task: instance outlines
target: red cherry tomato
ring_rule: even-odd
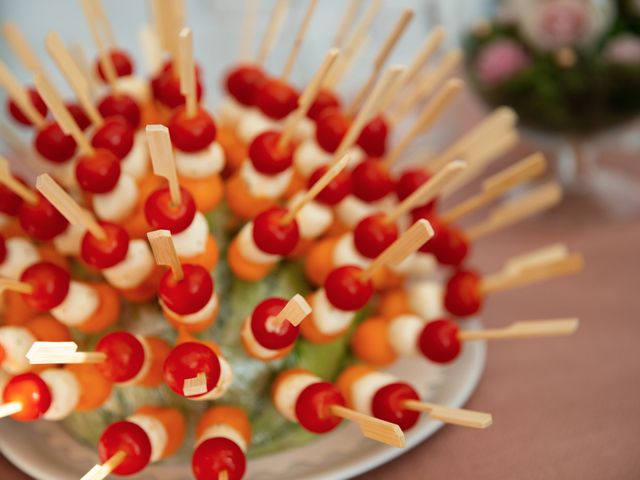
[[[101,148],[109,150],[121,160],[127,156],[133,147],[134,141],[135,131],[127,121],[120,117],[112,117],[106,119],[101,127],[96,130],[91,142],[95,148]]]
[[[251,317],[251,328],[253,335],[260,345],[268,349],[277,350],[287,348],[295,342],[299,333],[299,327],[294,326],[289,322],[285,320],[278,329],[274,329],[270,324],[270,319],[277,316],[287,303],[287,299],[272,297],[263,301],[256,306]]]
[[[394,222],[387,222],[384,214],[375,214],[362,219],[356,226],[353,233],[354,244],[359,253],[364,256],[372,259],[376,257],[381,253],[398,238],[398,229]]]
[[[0,213],[10,216],[16,216],[19,212],[23,202],[22,198],[2,184],[0,184]],[[25,182],[18,178],[18,180],[24,184]]]
[[[267,79],[257,90],[255,97],[255,104],[266,116],[277,120],[282,119],[288,115],[298,107],[298,92],[290,85],[278,79]]]
[[[121,331],[117,331],[108,334],[102,337],[96,345],[95,350],[106,354],[106,361],[96,364],[96,367],[105,378],[112,382],[121,383],[129,381],[136,377],[143,367],[145,360],[145,353],[143,345],[137,337],[129,332]]]
[[[129,246],[129,236],[124,228],[119,225],[106,222],[99,222],[106,235],[104,239],[99,239],[89,232],[84,235],[81,245],[81,257],[83,261],[92,266],[99,269],[105,269],[113,266],[124,260],[127,255]]]
[[[290,143],[279,149],[277,145],[281,135],[279,132],[271,131],[267,131],[254,138],[249,147],[248,155],[256,171],[266,175],[275,175],[284,171],[291,167],[293,159],[294,146]]]
[[[210,274],[206,269],[199,265],[185,264],[183,267],[184,276],[182,280],[176,282],[171,271],[167,271],[162,278],[159,288],[159,295],[165,305],[172,311],[180,315],[188,315],[199,311],[210,301],[214,291],[214,284]]]
[[[7,109],[14,120],[24,126],[31,126],[32,124],[15,102],[10,99],[7,102]],[[48,108],[35,89],[29,88],[27,92],[30,100],[32,104],[43,117],[47,116]]]
[[[207,393],[215,388],[220,378],[220,362],[216,354],[208,347],[202,343],[190,342],[186,342],[178,345],[171,351],[165,361],[163,370],[165,381],[170,388],[178,394],[184,396],[183,392],[184,382],[187,379],[196,377],[199,373],[204,373],[206,377]]]
[[[255,103],[255,98],[257,91],[266,80],[266,76],[264,72],[260,67],[252,65],[241,65],[231,70],[228,74],[225,81],[226,89],[236,101],[246,106],[253,106]]]
[[[22,409],[11,416],[14,420],[27,421],[35,420],[42,417],[50,407],[52,400],[50,389],[40,376],[31,372],[22,374],[16,375],[9,380],[5,386],[2,395],[3,403],[16,402],[21,403]]]
[[[338,110],[342,107],[339,99],[332,91],[325,89],[320,89],[315,99],[307,113],[307,117],[315,121],[317,121],[321,114],[330,109],[334,109]]]
[[[375,417],[398,425],[404,431],[408,430],[416,424],[419,418],[419,412],[406,409],[403,405],[406,400],[421,400],[416,391],[408,384],[401,382],[395,382],[387,385],[379,389],[375,394],[372,400],[372,412]]]
[[[334,153],[349,129],[351,122],[343,113],[336,109],[327,109],[317,118],[316,129],[316,140],[319,146],[328,153]]]
[[[423,169],[408,169],[402,173],[396,182],[395,187],[396,194],[399,201],[403,201],[431,178],[431,176]]]
[[[355,167],[352,172],[352,193],[357,197],[366,202],[373,202],[381,199],[393,191],[394,185],[393,181],[387,169],[379,159],[373,158],[367,158]]]
[[[109,55],[116,72],[116,76],[120,77],[132,75],[134,68],[131,58],[125,51],[118,49],[110,49]],[[99,58],[96,62],[96,70],[100,78],[103,82],[107,81]]]
[[[56,122],[49,122],[42,129],[37,132],[34,141],[34,147],[43,158],[54,163],[64,163],[72,158],[76,151],[76,144],[72,137],[65,134]]]
[[[472,315],[478,312],[482,306],[483,302],[483,296],[481,288],[481,278],[477,273],[469,271],[458,271],[447,281],[444,304],[448,312],[459,317],[464,317]]]
[[[87,192],[98,194],[106,193],[112,191],[116,186],[120,178],[121,171],[119,159],[110,151],[105,149],[96,149],[94,155],[79,155],[75,171],[77,180],[81,189]]]
[[[253,221],[253,239],[257,247],[264,252],[275,255],[287,256],[295,249],[299,241],[300,236],[298,226],[295,219],[288,223],[282,224],[281,219],[289,212],[285,209],[280,207],[274,207],[260,213]]]
[[[196,480],[205,480],[218,479],[223,471],[226,472],[228,480],[242,480],[246,469],[246,459],[243,451],[236,443],[229,439],[224,437],[214,437],[206,440],[199,444],[195,450],[192,459],[192,470]]]
[[[167,66],[152,82],[152,89],[155,99],[169,109],[174,109],[185,104],[186,100],[185,96],[181,93],[180,86],[180,81],[178,76],[174,74],[170,64],[168,69]],[[203,95],[203,86],[199,75],[199,71],[196,67],[196,96],[198,103]]]
[[[454,321],[446,319],[439,319],[427,323],[421,332],[418,341],[418,345],[423,355],[428,359],[436,363],[448,363],[454,360],[459,354],[461,350],[461,343],[458,338],[459,328]]]
[[[79,104],[71,102],[67,102],[65,105],[67,109],[80,129],[84,131],[92,124],[91,120],[88,116],[84,110]]]
[[[138,425],[132,422],[126,421],[118,421],[108,426],[102,433],[98,442],[98,452],[101,463],[105,462],[119,451],[123,451],[126,455],[123,461],[113,471],[114,474],[121,475],[132,475],[143,470],[150,463],[152,449],[150,439],[144,430]]]
[[[389,128],[385,120],[382,116],[376,116],[365,125],[358,138],[357,143],[364,151],[368,156],[377,157],[381,157],[385,155]]]
[[[68,227],[68,222],[49,201],[38,192],[37,195],[38,199],[36,204],[31,204],[23,202],[19,212],[19,216],[20,224],[26,233],[36,240],[47,241],[51,240],[64,231]]]
[[[128,122],[131,127],[135,129],[139,127],[141,119],[141,109],[137,102],[130,96],[124,93],[120,93],[116,95],[112,94],[107,95],[98,103],[97,107],[102,116],[106,118],[111,117],[121,117]]]
[[[324,286],[327,298],[335,308],[345,311],[357,311],[364,307],[369,301],[373,294],[373,288],[371,280],[361,280],[362,268],[355,266],[347,265],[335,268],[327,277]]]
[[[145,216],[150,225],[154,229],[163,229],[170,230],[174,235],[187,229],[194,219],[196,212],[195,202],[191,194],[185,189],[181,187],[181,201],[180,205],[174,205],[171,198],[169,187],[161,187],[153,192],[148,198],[144,206]]]
[[[448,266],[459,266],[469,254],[469,243],[464,233],[453,225],[442,222],[431,216],[429,220],[434,230],[434,235],[431,240],[425,243],[419,250],[424,253],[430,253],[434,255],[440,264]],[[414,215],[419,212],[414,212]]]
[[[295,409],[297,419],[302,427],[314,433],[320,434],[329,432],[335,428],[341,423],[342,419],[331,412],[331,406],[335,405],[346,406],[345,399],[336,387],[332,384],[328,382],[320,382],[309,385],[302,391],[296,402]]]
[[[6,259],[7,254],[6,243],[4,237],[5,236],[0,235],[0,264],[4,262]]]
[[[331,206],[336,205],[342,201],[345,197],[351,193],[352,189],[351,173],[343,169],[338,175],[334,177],[318,195],[315,200]],[[321,166],[314,171],[309,178],[308,183],[308,188],[311,188],[328,170],[328,166]]]
[[[212,117],[204,108],[198,107],[195,115],[191,117],[186,113],[186,107],[182,106],[176,109],[170,119],[168,127],[170,131],[171,139],[176,148],[185,152],[195,152],[200,151],[208,147],[216,139],[216,126]]]
[[[22,274],[20,280],[31,285],[32,289],[31,293],[23,295],[27,303],[34,308],[41,311],[47,311],[54,308],[63,302],[69,291],[71,278],[69,272],[57,265],[46,261],[42,261],[33,264],[26,269]]]

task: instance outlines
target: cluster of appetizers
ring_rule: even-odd
[[[447,55],[436,66],[425,66],[442,41],[442,28],[429,35],[408,67],[383,65],[411,18],[411,10],[405,10],[377,57],[371,75],[347,106],[337,85],[354,61],[381,2],[372,2],[345,40],[359,2],[351,2],[332,48],[304,89],[293,86],[288,78],[317,1],[311,0],[282,74],[268,74],[262,64],[274,43],[288,1],[277,0],[259,55],[228,70],[225,95],[217,119],[199,102],[205,96],[203,73],[193,59],[191,30],[182,26],[181,2],[155,2],[156,29],[148,35],[150,77],[135,73],[131,56],[115,44],[99,0],[81,0],[99,54],[93,69],[54,32],[46,35],[46,48],[75,94],[74,102],[63,101],[16,25],[6,24],[3,31],[23,64],[33,72],[35,88],[22,85],[4,65],[0,65],[0,83],[9,95],[8,110],[19,126],[35,131],[31,164],[40,169],[35,189],[11,172],[4,158],[0,163],[0,284],[4,322],[0,328],[0,414],[22,421],[63,419],[72,413],[97,409],[109,399],[114,385],[167,386],[178,395],[194,401],[218,401],[199,418],[191,465],[196,479],[242,478],[251,437],[250,420],[242,409],[224,404],[224,396],[233,381],[233,368],[207,333],[218,315],[220,303],[212,277],[221,252],[205,217],[224,201],[233,216],[231,241],[224,253],[232,274],[246,281],[262,281],[281,261],[301,261],[313,291],[305,297],[263,299],[244,320],[238,335],[247,355],[268,363],[289,355],[299,338],[322,345],[349,334],[352,352],[360,362],[344,370],[333,384],[302,368],[282,371],[273,382],[272,403],[283,417],[318,435],[334,430],[343,420],[354,421],[367,437],[399,447],[404,445],[403,431],[415,426],[421,411],[445,422],[482,428],[491,424],[491,415],[422,402],[416,387],[378,369],[400,357],[417,355],[441,365],[457,359],[466,340],[569,334],[577,327],[574,319],[519,322],[501,330],[461,331],[459,321],[479,313],[486,295],[580,270],[583,260],[560,244],[511,259],[501,271],[485,277],[467,267],[471,242],[557,204],[562,194],[555,183],[545,184],[516,199],[503,201],[481,222],[464,228],[457,223],[462,217],[501,200],[510,190],[542,174],[546,163],[540,154],[532,155],[483,181],[481,191],[446,211],[438,209],[439,199],[475,178],[516,140],[513,111],[501,108],[425,163],[400,171],[394,166],[414,140],[434,124],[464,86],[459,79],[448,79],[460,55]],[[94,480],[110,474],[130,475],[176,452],[185,440],[184,414],[174,408],[146,405],[102,432],[98,446],[100,461],[84,478]],[[157,337],[136,335],[118,328],[122,302],[156,303],[179,335],[175,345]],[[74,331],[102,335],[92,351],[78,353]],[[398,141],[392,143],[391,132],[407,119],[406,99],[421,108]],[[357,313],[369,305],[374,316],[356,323]],[[80,265],[88,275],[73,275],[73,265]]]

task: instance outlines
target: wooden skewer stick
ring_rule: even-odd
[[[395,222],[401,217],[420,204],[427,203],[438,195],[442,189],[466,168],[467,164],[462,161],[453,161],[438,172],[403,201],[395,207],[386,215],[385,220],[390,223]]]
[[[328,53],[320,67],[316,72],[311,80],[303,92],[299,99],[299,106],[287,120],[277,144],[277,149],[282,149],[290,142],[295,132],[296,127],[301,120],[305,117],[314,102],[321,87],[327,75],[335,64],[335,61],[339,54],[339,49],[331,49]]]
[[[12,175],[10,169],[8,160],[0,155],[0,183],[17,195],[27,203],[33,205],[37,203],[38,199],[37,195],[30,189]]]
[[[181,195],[174,155],[168,128],[162,125],[146,125],[146,136],[150,152],[154,174],[165,178],[168,182],[172,202],[176,205],[181,205]]]
[[[116,46],[115,35],[114,37],[113,29],[107,15],[103,4],[101,0],[94,0],[93,7],[94,12],[99,26],[100,26],[105,37],[107,47],[112,48]]]
[[[218,476],[218,480],[229,480],[228,470],[223,470],[219,472]]]
[[[366,269],[362,271],[360,278],[363,280],[369,280],[382,267],[388,265],[395,265],[401,262],[410,255],[416,251],[424,244],[433,237],[434,231],[430,223],[426,219],[421,219],[416,222],[370,263]]]
[[[380,74],[386,61],[404,32],[408,26],[414,15],[414,11],[410,8],[406,8],[396,23],[389,36],[388,36],[375,57],[372,70],[366,81],[362,85],[355,95],[353,100],[347,110],[347,115],[351,116],[355,115],[373,85]]]
[[[256,25],[259,14],[259,10],[260,0],[245,0],[245,10],[243,18],[240,43],[239,56],[240,60],[248,62],[252,59],[252,54],[254,37],[254,33],[256,30]]]
[[[197,111],[196,81],[195,74],[195,70],[193,54],[193,45],[192,32],[190,28],[183,28],[179,35],[180,83],[180,91],[186,98],[186,112],[188,117],[191,118],[196,115]]]
[[[564,319],[534,320],[530,321],[521,321],[515,322],[505,328],[478,330],[467,330],[459,332],[458,337],[461,341],[479,340],[514,339],[554,336],[560,336],[573,334],[577,331],[580,321],[576,318],[566,318]]]
[[[312,309],[305,299],[299,294],[295,294],[277,315],[278,316],[272,318],[269,325],[277,331],[284,322],[287,321],[293,326],[297,326],[310,314]]]
[[[125,451],[119,450],[110,458],[103,464],[95,466],[80,479],[82,480],[103,480],[109,476],[125,459],[127,455]]]
[[[538,152],[505,169],[489,178],[484,181],[480,193],[460,203],[440,216],[444,221],[449,223],[457,220],[467,215],[488,204],[513,188],[542,174],[546,168],[546,160],[543,154]]]
[[[415,400],[406,400],[403,404],[404,408],[410,410],[428,413],[434,420],[439,420],[445,423],[474,428],[478,428],[483,429],[488,427],[493,423],[492,414],[465,409],[461,409],[449,407],[437,404],[423,402]]]
[[[94,72],[90,63],[83,45],[78,42],[72,42],[69,46],[68,50],[76,65],[79,68],[87,82],[90,97],[95,98],[97,97],[100,87],[98,83]]]
[[[405,447],[405,439],[404,434],[398,425],[364,414],[340,405],[330,405],[330,412],[334,415],[347,420],[355,422],[360,428],[363,435],[367,438],[399,448]]]
[[[94,0],[79,0],[86,19],[90,32],[98,51],[100,65],[109,85],[111,86],[115,95],[116,91],[117,72],[107,47],[104,42],[98,25],[99,14],[98,14]]]
[[[454,78],[447,82],[430,102],[425,107],[412,127],[391,152],[384,161],[384,165],[388,168],[396,162],[418,135],[424,132],[430,127],[464,87],[464,83],[461,79]]]
[[[183,394],[188,397],[202,395],[207,393],[207,381],[205,373],[200,372],[194,377],[185,379],[183,385]]]
[[[317,6],[318,0],[310,0],[310,2],[302,22],[294,40],[294,42],[280,77],[283,82],[286,82],[290,75],[296,60],[315,10]]]
[[[28,294],[33,293],[33,287],[31,284],[17,280],[5,278],[0,278],[0,292],[7,290],[19,293]]]
[[[342,43],[350,28],[356,15],[362,4],[362,0],[350,0],[346,8],[339,25],[333,42],[335,47],[342,47]]]
[[[256,58],[256,62],[258,65],[262,65],[272,50],[285,18],[289,7],[289,0],[277,0],[272,11],[266,31]]]
[[[36,187],[41,194],[73,225],[81,225],[95,237],[100,240],[106,239],[106,234],[102,226],[98,223],[93,215],[81,206],[59,185],[55,181],[49,174],[42,174],[37,177],[36,183]]]
[[[6,91],[8,96],[14,101],[27,118],[37,129],[41,129],[45,123],[45,118],[36,108],[33,104],[27,90],[12,73],[4,63],[0,61],[0,83]]]
[[[21,402],[15,401],[0,404],[0,418],[4,418],[20,412],[24,408]]]
[[[101,363],[105,361],[107,357],[104,352],[77,352],[78,346],[74,341],[62,342],[44,342],[38,341],[33,343],[26,355],[26,357],[31,365],[40,364],[82,364]]]
[[[95,127],[99,127],[104,123],[104,119],[96,107],[89,94],[89,84],[84,75],[65,46],[61,37],[57,32],[49,32],[45,38],[45,45],[49,53],[73,90],[76,96]]]
[[[43,66],[35,52],[31,47],[23,33],[15,23],[11,22],[5,22],[2,27],[4,36],[13,51],[25,69],[32,74],[44,71]]]
[[[147,235],[149,241],[157,264],[163,266],[169,266],[172,272],[173,276],[175,282],[182,280],[184,276],[183,268],[179,259],[169,230],[155,230],[157,231],[148,232]]]
[[[570,253],[567,245],[563,243],[556,243],[510,258],[505,264],[504,271],[514,273],[522,271],[523,269],[536,266],[542,263],[554,261],[566,258]]]

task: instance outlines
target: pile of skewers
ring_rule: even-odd
[[[347,337],[355,361],[332,380],[301,368],[281,368],[272,385],[272,405],[286,419],[317,435],[332,431],[344,420],[355,422],[366,437],[398,447],[404,446],[404,432],[415,425],[421,412],[445,422],[483,429],[491,423],[491,415],[423,402],[415,387],[379,369],[404,356],[419,356],[436,365],[454,362],[468,341],[562,335],[576,331],[577,319],[520,321],[496,330],[464,330],[464,319],[480,313],[486,296],[580,271],[583,258],[559,244],[509,259],[500,271],[482,276],[467,264],[472,242],[556,205],[561,200],[561,188],[552,181],[511,199],[513,190],[543,174],[547,161],[536,153],[483,180],[481,190],[448,210],[438,208],[438,200],[468,184],[517,141],[514,112],[501,107],[440,152],[402,170],[398,166],[415,140],[433,127],[464,87],[462,80],[450,78],[461,58],[458,50],[444,54],[438,62],[431,60],[440,48],[445,32],[439,27],[427,37],[407,66],[385,64],[414,15],[409,8],[400,15],[377,53],[370,74],[352,99],[342,99],[338,88],[363,49],[367,33],[383,4],[349,1],[334,42],[308,84],[297,89],[289,78],[318,2],[310,0],[282,71],[268,74],[264,66],[283,24],[289,2],[277,0],[258,53],[227,71],[224,99],[215,117],[201,104],[206,94],[203,73],[194,60],[191,29],[185,27],[183,1],[153,0],[154,27],[145,31],[146,59],[153,68],[148,78],[135,72],[131,56],[117,45],[100,0],[80,0],[98,53],[94,68],[79,49],[69,48],[55,31],[46,34],[45,47],[76,96],[65,102],[17,25],[5,23],[3,33],[24,67],[33,75],[33,87],[21,84],[4,63],[0,63],[0,83],[9,98],[8,109],[17,126],[2,128],[4,140],[38,176],[34,187],[12,173],[7,159],[0,162],[0,284],[3,314],[0,328],[1,414],[20,421],[61,420],[74,413],[99,409],[111,396],[113,388],[168,386],[175,394],[192,401],[216,401],[200,414],[191,462],[196,479],[242,478],[252,437],[248,412],[224,401],[235,371],[211,333],[223,303],[212,276],[224,264],[230,275],[248,282],[263,282],[281,265],[302,264],[310,294],[263,298],[235,334],[249,358],[276,363],[302,342],[324,345]],[[138,405],[131,415],[106,427],[97,443],[100,462],[83,478],[94,480],[113,474],[130,475],[177,452],[185,440],[185,414],[174,406]],[[178,338],[172,342],[119,328],[124,305],[156,305]],[[256,2],[248,2],[243,44],[250,46]],[[79,333],[100,336],[93,349],[78,352]],[[485,220],[461,228],[461,218],[489,207]],[[13,128],[33,129],[33,150],[21,143]],[[211,213],[223,209],[230,212],[227,224],[211,226]],[[211,232],[223,230],[224,244]]]

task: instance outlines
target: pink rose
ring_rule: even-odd
[[[505,39],[492,42],[487,46],[478,54],[475,64],[476,73],[483,84],[490,86],[494,86],[507,80],[515,75],[527,67],[531,64],[531,59],[527,53],[521,45],[511,40]]]
[[[616,37],[609,42],[604,51],[604,57],[611,62],[623,64],[640,64],[640,37],[630,34],[624,34]]]

